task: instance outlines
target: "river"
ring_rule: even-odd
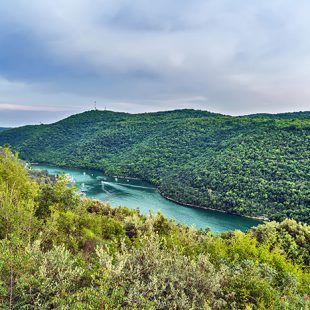
[[[51,175],[68,174],[72,177],[78,188],[83,190],[87,197],[94,198],[108,203],[115,207],[120,205],[132,208],[139,208],[141,213],[146,214],[150,212],[155,213],[159,211],[168,218],[173,219],[178,223],[184,224],[198,228],[204,228],[208,227],[214,232],[220,232],[237,229],[244,231],[261,223],[261,222],[254,219],[228,214],[221,212],[183,206],[177,204],[162,197],[154,187],[145,182],[138,180],[127,179],[108,177],[97,171],[91,171],[87,170],[63,168],[47,165],[37,164],[32,167],[38,170],[47,170]]]

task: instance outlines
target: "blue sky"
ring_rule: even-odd
[[[181,108],[195,108],[235,115],[259,112],[276,112],[310,110],[310,2],[306,0],[295,1],[277,0],[248,1],[234,0],[158,0],[154,1],[132,0],[1,0],[0,8],[0,126],[15,126],[29,123],[52,122],[70,114],[91,109],[95,100],[99,109],[134,112],[154,111]]]

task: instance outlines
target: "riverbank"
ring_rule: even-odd
[[[175,203],[181,206],[189,207],[194,208],[207,210],[216,212],[220,212],[226,214],[244,217],[255,220],[262,221],[263,223],[271,221],[268,218],[264,217],[243,215],[231,212],[226,212],[228,211],[213,208],[209,207],[201,206],[193,204],[185,203],[178,201],[175,199],[166,195],[162,192],[161,193],[160,189],[153,184],[146,180],[140,178],[128,176],[119,176],[115,175],[114,178],[134,180],[137,180],[149,183],[150,185],[154,186],[157,191],[163,198],[167,200]]]
[[[215,212],[218,212],[224,214],[242,217],[258,221],[263,222],[269,221],[269,219],[262,217],[258,217],[238,214],[236,213],[228,212],[224,210],[217,209],[193,204],[185,203],[178,201],[172,197],[171,197],[160,191],[158,187],[151,183],[147,180],[141,178],[123,175],[109,175],[107,174],[106,176],[114,179],[116,178],[120,180],[133,180],[145,182],[150,185],[153,186],[154,190],[158,192],[162,198],[163,197],[166,200],[174,203],[181,206],[197,209]],[[91,169],[83,167],[69,167],[64,165],[60,166],[57,165],[57,167],[67,169],[77,169],[85,172],[90,175],[94,173],[104,174],[104,171],[97,169]],[[39,163],[35,163],[38,165],[44,165],[52,168],[55,164]]]
[[[225,214],[238,216],[260,221],[263,223],[269,222],[270,221],[268,218],[264,217],[244,215],[238,214],[239,213],[228,212],[224,210],[217,209],[209,207],[201,206],[193,204],[185,203],[178,201],[175,199],[171,197],[166,195],[162,192],[161,193],[160,189],[153,184],[146,180],[140,178],[127,176],[116,176],[116,175],[112,177],[115,177],[121,179],[137,180],[141,181],[146,182],[153,186],[160,195],[165,199],[181,206],[206,210],[223,213]]]
[[[201,209],[208,210],[216,212],[220,212],[222,213],[244,217],[256,220],[261,221],[265,223],[271,221],[267,218],[263,217],[259,217],[244,215],[239,214],[231,212],[226,212],[228,211],[213,208],[209,207],[202,206],[191,204],[180,202],[171,197],[170,197],[166,195],[157,188],[158,193],[164,198],[175,203],[179,205],[188,207]]]
[[[124,176],[113,175],[112,177],[126,180],[126,179],[131,180],[136,180],[143,181],[147,182],[146,181],[141,179],[141,178],[134,177]]]

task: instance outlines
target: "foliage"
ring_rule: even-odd
[[[38,193],[39,188],[37,183],[30,180],[27,174],[27,172],[20,163],[17,157],[12,154],[8,148],[0,149],[0,238],[9,238],[25,236],[31,237],[31,233],[34,228],[36,219],[33,216],[36,209],[36,204],[34,200]]]
[[[8,130],[0,134],[0,144],[10,143],[14,149],[19,151],[22,158],[32,161],[50,163],[62,166],[71,166],[98,169],[106,174],[139,177],[156,185],[164,196],[170,197],[182,203],[202,206],[239,214],[281,220],[287,217],[310,223],[310,121],[309,112],[290,113],[275,115],[262,114],[243,117],[233,117],[193,110],[177,110],[165,112],[137,114],[117,113],[106,111],[91,111],[75,115],[52,125],[29,126]]]
[[[27,168],[5,147],[0,154],[0,305],[1,309],[308,309],[310,297],[309,250],[310,227],[289,219],[280,223],[273,222],[259,226],[246,233],[237,231],[214,235],[208,230],[198,230],[177,224],[159,214],[146,216],[140,215],[138,210],[131,210],[124,207],[114,208],[101,202],[79,197],[73,188],[67,187],[65,180],[31,173],[27,176]]]
[[[263,226],[259,226],[252,229],[252,234],[259,242],[268,244],[271,249],[279,245],[292,260],[296,261],[300,260],[300,262],[306,266],[310,266],[310,228],[307,224],[298,223],[293,220],[286,220],[280,223],[275,222],[271,222]]]

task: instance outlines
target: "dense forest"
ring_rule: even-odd
[[[243,117],[250,118],[259,118],[278,119],[297,119],[295,118],[302,119],[309,119],[310,117],[310,111],[306,111],[308,112],[292,112],[273,114],[261,113],[243,116]]]
[[[243,215],[263,217],[276,220],[290,218],[310,223],[310,112],[287,113],[275,115],[260,114],[243,117],[234,117],[196,110],[177,110],[175,111],[137,114],[119,113],[108,111],[91,111],[75,115],[50,125],[26,126],[5,131],[0,134],[0,145],[7,143],[20,153],[21,158],[34,162],[50,163],[61,166],[79,167],[102,170],[105,174],[138,177],[155,184],[162,194],[182,203],[222,210]]]
[[[308,309],[310,302],[310,227],[290,219],[280,223],[272,222],[254,228],[246,233],[237,231],[214,235],[208,230],[198,230],[177,224],[159,214],[140,215],[138,210],[131,210],[124,207],[113,208],[101,202],[80,197],[74,187],[67,186],[65,177],[52,178],[42,172],[32,171],[12,153],[8,147],[0,148],[0,309],[169,309]]]
[[[0,132],[6,130],[10,128],[0,127]]]

